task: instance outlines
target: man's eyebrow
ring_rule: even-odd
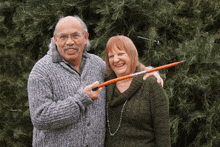
[[[73,32],[72,34],[69,35],[75,34],[79,34],[80,36],[80,33],[76,31],[77,32]],[[62,33],[59,35],[68,35],[66,33]]]
[[[75,33],[71,33],[74,34],[81,34],[78,32],[73,32]]]
[[[66,36],[68,34],[64,33],[62,33],[57,36]]]

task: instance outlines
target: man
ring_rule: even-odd
[[[35,64],[29,76],[28,83],[28,95],[31,119],[34,127],[33,130],[33,146],[36,147],[87,147],[85,146],[94,147],[104,146],[105,130],[105,87],[101,88],[96,91],[92,91],[91,89],[99,84],[104,82],[104,78],[105,62],[99,57],[95,55],[87,53],[85,50],[89,45],[89,41],[88,39],[89,35],[85,24],[78,16],[67,16],[59,20],[54,31],[54,35],[49,46],[49,50],[47,54]],[[56,47],[54,44],[55,40]],[[161,80],[160,76],[158,79]]]

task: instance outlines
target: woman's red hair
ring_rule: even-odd
[[[115,45],[119,50],[125,50],[128,55],[131,61],[131,74],[135,72],[136,68],[137,67],[139,63],[138,58],[138,53],[136,48],[134,44],[131,39],[125,36],[121,35],[117,35],[110,38],[107,43],[106,48],[105,58],[107,71],[107,76],[109,76],[113,71],[109,63],[109,59],[108,54],[110,52],[114,49]]]

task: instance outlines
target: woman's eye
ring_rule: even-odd
[[[125,53],[119,53],[118,55],[120,56],[124,54]]]

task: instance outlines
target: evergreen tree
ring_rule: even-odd
[[[12,41],[17,40],[21,40],[13,31],[15,27],[13,20],[14,16],[16,13],[16,8],[18,3],[5,1],[0,3],[0,25],[0,30],[1,34],[0,39],[0,48],[1,46],[0,55],[0,78],[0,92],[1,90],[0,99],[0,143],[2,147],[21,146],[30,146],[31,144],[32,125],[31,124],[28,106],[27,93],[26,89],[27,85],[27,80],[30,70],[29,66],[32,66],[30,57],[25,52],[24,48],[20,48],[19,44],[22,43],[13,44]]]
[[[28,109],[27,82],[28,76],[34,64],[43,56],[47,53],[48,45],[53,34],[54,29],[59,17],[70,15],[77,15],[81,17],[88,26],[92,48],[90,52],[97,54],[104,58],[105,45],[107,41],[111,36],[119,34],[127,36],[133,40],[138,50],[141,62],[146,65],[151,65],[155,67],[177,61],[186,60],[186,62],[174,67],[160,71],[160,73],[164,80],[164,89],[170,102],[171,137],[172,141],[172,146],[176,147],[199,146],[210,146],[214,147],[220,145],[220,127],[219,123],[220,119],[220,101],[219,97],[220,93],[220,38],[219,30],[220,14],[220,4],[219,0],[120,0],[104,1],[76,0],[1,0],[0,5],[0,70],[0,143],[2,147],[19,146],[26,147],[31,146],[32,138],[32,126]]]
[[[0,63],[1,61],[0,67],[1,71],[0,76],[1,77],[0,82],[0,116],[1,120],[0,125],[0,144],[4,147],[12,147],[16,146],[29,147],[32,143],[32,131],[33,127],[31,123],[28,106],[27,87],[27,80],[30,72],[34,64],[43,56],[47,53],[48,47],[47,47],[53,34],[56,23],[61,16],[74,15],[78,15],[82,18],[87,17],[88,14],[93,14],[89,7],[89,1],[76,1],[53,0],[49,1],[37,0],[3,0],[0,4],[0,30],[1,34],[0,39]],[[95,25],[92,21],[88,25]]]
[[[220,75],[220,46],[215,41],[219,36],[218,32],[220,19],[220,2],[216,0],[202,1],[189,0],[171,1],[134,1],[124,0],[122,1],[105,1],[105,3],[97,4],[97,11],[101,16],[101,21],[99,21],[95,30],[97,36],[94,40],[94,47],[98,49],[98,47],[103,45],[113,33],[117,34],[122,34],[131,38],[134,42],[138,49],[141,60],[145,65],[157,66],[166,64],[177,61],[186,60],[187,62],[181,65],[164,70],[160,72],[165,81],[164,88],[170,102],[171,128],[172,146],[180,147],[185,146],[220,146],[219,125],[220,100],[219,97],[220,92],[219,89],[220,81],[218,80]],[[138,36],[146,38],[142,40],[136,36]]]

